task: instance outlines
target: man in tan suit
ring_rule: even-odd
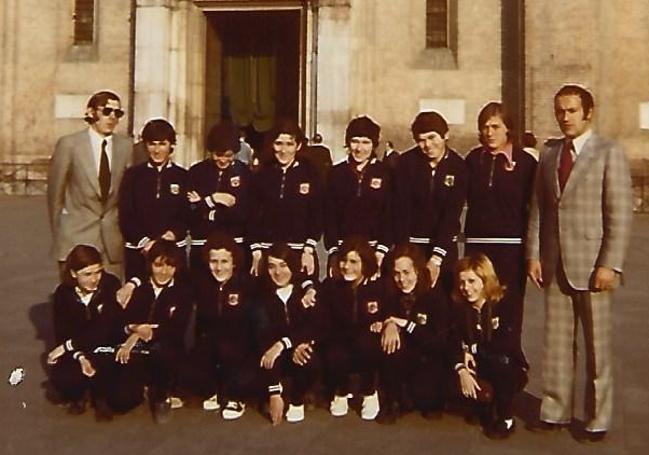
[[[131,140],[112,133],[124,114],[119,97],[113,92],[101,91],[94,94],[88,101],[85,119],[90,128],[59,138],[50,163],[48,178],[48,209],[53,238],[52,255],[61,264],[71,249],[78,244],[94,245],[101,253],[105,269],[121,277],[122,273],[123,251],[123,241],[118,224],[117,213],[118,190],[125,170],[130,163],[132,152]]]
[[[612,290],[619,282],[632,225],[632,201],[630,171],[624,152],[620,146],[598,136],[591,130],[594,102],[591,93],[579,85],[565,85],[556,94],[554,100],[555,117],[565,138],[550,141],[538,164],[527,242],[528,274],[532,281],[545,292],[546,317],[543,365],[543,394],[540,414],[541,428],[549,430],[568,425],[573,417],[574,370],[576,355],[575,337],[580,320],[585,338],[587,375],[583,440],[598,441],[604,438],[611,424],[613,389],[611,350]]]

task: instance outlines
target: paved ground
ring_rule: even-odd
[[[543,317],[541,296],[535,289],[528,292],[524,336],[525,348],[533,368],[526,392],[517,403],[518,431],[508,441],[496,442],[486,439],[477,427],[467,426],[459,416],[445,415],[441,421],[429,422],[414,414],[406,415],[396,426],[386,427],[361,421],[356,415],[334,420],[323,408],[307,413],[307,421],[298,425],[283,424],[275,429],[255,411],[248,412],[239,422],[224,422],[217,416],[195,408],[176,410],[172,423],[163,427],[155,425],[143,407],[128,415],[118,417],[109,423],[95,423],[92,412],[74,418],[45,398],[43,354],[51,342],[49,295],[56,285],[56,270],[46,254],[50,242],[44,197],[0,197],[0,374],[5,378],[0,385],[0,452],[4,454],[77,454],[81,451],[92,453],[187,454],[212,452],[233,454],[274,453],[279,454],[414,453],[511,454],[517,453],[542,454],[569,453],[644,454],[649,452],[649,386],[646,378],[649,371],[649,343],[645,337],[649,334],[649,304],[645,287],[649,282],[649,215],[636,215],[633,244],[627,266],[626,285],[617,295],[615,322],[615,415],[614,426],[607,440],[597,445],[583,445],[575,441],[568,431],[546,436],[524,430],[524,423],[537,414],[539,405],[541,340]],[[27,372],[24,382],[18,386],[10,386],[6,379],[12,369],[19,366]]]

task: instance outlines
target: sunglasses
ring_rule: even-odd
[[[104,106],[104,107],[98,109],[102,114],[103,115],[107,117],[111,115],[111,113],[114,113],[115,117],[118,119],[124,116],[125,113],[123,109],[117,108],[113,108]]]

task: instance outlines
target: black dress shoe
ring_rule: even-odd
[[[508,438],[514,433],[515,429],[515,421],[511,420],[513,421],[509,427],[505,421],[506,420],[498,420],[489,427],[485,429],[485,435],[490,439],[498,440],[502,440]]]
[[[587,431],[585,430],[580,432],[576,438],[578,442],[583,443],[597,443],[603,441],[607,435],[607,431]]]
[[[526,428],[529,431],[539,433],[544,433],[557,432],[563,429],[568,427],[568,424],[553,423],[542,421],[538,421],[527,425]]]
[[[84,413],[86,408],[86,403],[85,399],[80,399],[82,400],[73,401],[68,404],[67,413],[71,415],[80,415]]]
[[[442,411],[438,409],[432,409],[428,410],[423,410],[421,413],[423,418],[429,420],[438,420],[442,419],[443,415]]]
[[[398,414],[394,409],[381,409],[375,420],[378,423],[384,425],[391,425],[395,424],[397,420]]]

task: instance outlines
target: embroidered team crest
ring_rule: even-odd
[[[240,176],[234,176],[230,178],[230,186],[234,188],[240,186]]]
[[[176,306],[171,306],[169,309],[169,317],[173,317],[173,315],[176,309]]]
[[[310,183],[301,183],[299,187],[299,192],[300,194],[305,195],[309,194],[310,190]]]
[[[180,192],[180,188],[179,184],[172,183],[171,185],[170,183],[170,193],[174,195],[178,195]]]
[[[374,314],[378,312],[378,302],[376,301],[369,301],[367,304],[367,312],[370,314]]]
[[[373,189],[380,189],[382,185],[382,178],[372,178],[370,183],[370,187]]]
[[[456,176],[448,174],[450,175],[446,175],[444,181],[444,185],[448,187],[454,187],[455,177]]]
[[[493,330],[497,330],[499,327],[499,317],[495,317],[491,319],[492,328]]]
[[[239,294],[235,293],[236,294],[229,294],[228,297],[228,304],[231,306],[235,306],[239,304]]]
[[[417,313],[416,318],[416,320],[417,324],[422,325],[426,325],[427,323],[427,314],[423,313]]]

